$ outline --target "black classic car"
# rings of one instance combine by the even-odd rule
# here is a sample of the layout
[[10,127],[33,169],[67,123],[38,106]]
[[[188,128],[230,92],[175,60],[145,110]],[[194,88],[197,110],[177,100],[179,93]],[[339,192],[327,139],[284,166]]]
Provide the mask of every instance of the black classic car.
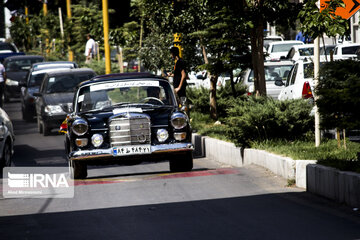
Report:
[[20,98],[21,100],[21,104],[22,116],[23,120],[30,121],[36,116],[35,103],[35,98],[32,93],[38,92],[43,79],[46,73],[55,70],[71,69],[79,67],[75,62],[67,61],[53,61],[51,62],[46,62],[34,63],[30,69],[25,79],[18,84],[21,86],[21,94]]
[[68,114],[66,122],[61,128],[66,129],[65,140],[66,151],[70,165],[71,175],[76,179],[87,178],[87,165],[128,164],[168,160],[171,171],[190,171],[193,166],[191,135],[191,129],[188,117],[178,106],[172,87],[167,80],[150,74],[140,73],[128,73],[99,76],[80,84],[75,94],[72,113]]
[[86,68],[78,68],[76,69],[54,70],[46,73],[42,82],[39,92],[32,94],[36,97],[35,104],[37,119],[39,133],[41,133],[45,136],[49,134],[53,128],[58,128],[66,117],[67,113],[72,111],[72,104],[76,88],[79,83],[93,78],[96,74],[92,69]]

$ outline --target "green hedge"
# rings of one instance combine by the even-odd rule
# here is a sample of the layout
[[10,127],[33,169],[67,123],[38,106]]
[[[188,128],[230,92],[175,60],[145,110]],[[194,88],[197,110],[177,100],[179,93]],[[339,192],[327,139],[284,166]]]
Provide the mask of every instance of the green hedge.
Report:
[[228,134],[237,146],[249,146],[252,141],[257,141],[273,139],[283,139],[292,140],[304,137],[307,132],[313,131],[314,125],[314,118],[310,114],[313,106],[307,101],[301,99],[288,101],[277,101],[270,98],[262,98],[250,97],[245,100],[236,99],[232,104],[228,111],[229,116],[226,120],[226,124],[228,127]]

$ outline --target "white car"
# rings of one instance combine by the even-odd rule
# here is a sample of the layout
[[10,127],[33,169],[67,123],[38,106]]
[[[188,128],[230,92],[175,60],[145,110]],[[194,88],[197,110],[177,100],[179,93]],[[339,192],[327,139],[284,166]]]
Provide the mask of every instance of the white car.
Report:
[[296,45],[292,47],[291,48],[288,53],[286,57],[287,60],[295,61],[309,57],[313,57],[314,55],[314,44],[306,44],[302,45]]
[[345,44],[341,44],[337,45],[334,49],[334,60],[341,59],[349,59],[349,58],[353,59],[357,59],[357,51],[360,47],[360,44],[356,43],[347,43]]
[[283,41],[271,42],[268,47],[267,52],[269,55],[267,58],[267,60],[280,60],[282,56],[283,57],[285,58],[287,55],[290,49],[295,45],[303,45],[305,44],[301,41],[297,41],[296,40],[292,41]]
[[276,35],[272,36],[268,36],[264,37],[264,44],[263,42],[264,47],[266,50],[267,52],[270,43],[273,42],[284,41],[284,40],[281,36],[277,36]]
[[[275,62],[269,61],[271,62],[264,62],[265,78],[266,84],[266,88],[267,96],[277,99],[280,92],[283,87],[281,86],[276,86],[275,83],[276,79],[281,81],[286,79],[294,63],[290,61],[279,61]],[[252,69],[247,69],[241,73],[241,82],[248,87],[248,95],[251,95],[254,91],[254,73]]]
[[314,69],[313,64],[311,61],[298,60],[294,65],[291,70],[287,78],[285,83],[281,80],[276,80],[275,83],[276,86],[280,87],[284,86],[281,91],[278,97],[279,100],[296,99],[308,99],[313,98],[313,87],[314,83],[313,78],[314,73],[313,70]]

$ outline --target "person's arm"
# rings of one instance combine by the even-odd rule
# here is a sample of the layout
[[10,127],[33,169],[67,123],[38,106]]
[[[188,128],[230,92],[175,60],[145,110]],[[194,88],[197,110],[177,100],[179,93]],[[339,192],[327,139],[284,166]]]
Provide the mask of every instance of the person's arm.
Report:
[[181,71],[181,80],[179,86],[175,89],[176,93],[179,92],[183,85],[185,81],[186,77],[186,73],[184,69]]

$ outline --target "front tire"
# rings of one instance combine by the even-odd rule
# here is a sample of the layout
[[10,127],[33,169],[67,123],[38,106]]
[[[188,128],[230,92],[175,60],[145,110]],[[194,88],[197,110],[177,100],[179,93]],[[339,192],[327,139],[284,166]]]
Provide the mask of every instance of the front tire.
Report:
[[87,176],[87,167],[86,163],[81,162],[77,161],[69,160],[69,170],[71,179],[85,179]]
[[178,155],[173,157],[174,158],[169,161],[170,171],[173,172],[178,172],[191,171],[193,167],[193,159],[192,152],[186,152],[188,153]]
[[44,122],[40,125],[42,126],[42,130],[43,136],[47,136],[50,135],[51,130],[45,122]]
[[6,141],[3,151],[2,157],[0,165],[3,169],[3,167],[7,167],[11,166],[11,154],[12,156],[11,149],[11,145],[9,141]]

